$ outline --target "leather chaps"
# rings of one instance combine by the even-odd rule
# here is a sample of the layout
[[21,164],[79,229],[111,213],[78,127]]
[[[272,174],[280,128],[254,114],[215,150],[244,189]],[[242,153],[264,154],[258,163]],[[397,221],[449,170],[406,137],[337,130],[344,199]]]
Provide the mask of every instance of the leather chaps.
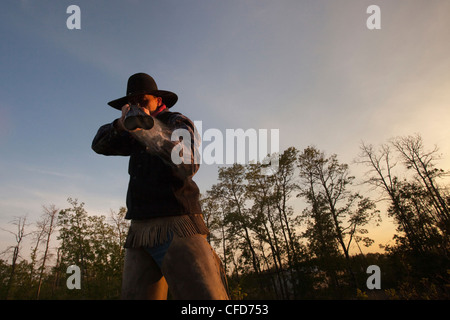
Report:
[[174,236],[172,241],[165,255],[160,268],[148,252],[143,247],[133,248],[126,248],[122,285],[122,299],[139,299],[166,300],[169,292],[173,299],[188,300],[228,300],[226,279],[220,259],[207,241],[204,235],[197,234],[184,237]]

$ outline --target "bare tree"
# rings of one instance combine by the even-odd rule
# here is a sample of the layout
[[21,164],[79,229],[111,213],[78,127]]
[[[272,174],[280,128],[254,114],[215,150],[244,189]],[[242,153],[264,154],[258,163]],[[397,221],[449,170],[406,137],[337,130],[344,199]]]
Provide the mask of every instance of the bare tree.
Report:
[[54,231],[56,223],[57,215],[59,211],[53,204],[47,207],[43,206],[44,212],[40,220],[37,224],[40,230],[39,234],[43,234],[45,237],[45,245],[44,252],[41,265],[39,269],[39,273],[38,286],[36,294],[36,298],[39,299],[45,267],[49,257],[49,252],[51,237]]
[[12,286],[18,258],[20,257],[20,253],[22,242],[28,234],[25,233],[26,221],[26,216],[20,216],[22,217],[17,217],[10,223],[16,226],[16,232],[10,231],[5,229],[1,229],[14,235],[16,242],[14,246],[9,246],[6,250],[1,253],[5,254],[12,251],[12,259],[10,275],[7,285],[6,296],[5,294],[5,299],[8,299]]
[[[445,200],[446,196],[445,190],[438,186],[437,178],[441,178],[447,173],[435,167],[435,162],[439,159],[438,148],[434,147],[431,151],[425,151],[422,139],[418,134],[414,136],[398,137],[390,140],[390,144],[384,144],[376,151],[372,145],[361,144],[361,152],[358,162],[368,166],[367,178],[365,182],[373,185],[387,194],[391,204],[388,213],[394,217],[398,224],[398,230],[404,232],[404,237],[396,236],[397,242],[418,253],[423,254],[433,248],[446,251],[448,247],[448,236],[450,228],[449,207]],[[393,174],[393,170],[396,164],[392,159],[393,158],[391,150],[396,151],[400,159],[408,170],[413,170],[413,182],[410,177],[401,179]]]
[[394,175],[393,170],[397,164],[393,158],[392,152],[390,146],[386,144],[381,145],[381,147],[376,151],[373,146],[362,143],[360,148],[361,152],[357,161],[357,162],[365,165],[369,167],[369,170],[366,174],[366,179],[364,182],[372,185],[376,188],[380,188],[387,194],[391,204],[391,208],[390,212],[394,215],[401,228],[408,240],[410,244],[420,252],[423,250],[417,240],[418,238],[415,233],[415,229],[412,223],[411,219],[409,219],[405,208],[401,203],[399,188],[400,188],[398,178]]
[[425,150],[422,139],[420,135],[416,135],[414,136],[400,137],[396,138],[391,141],[392,145],[396,148],[405,164],[408,169],[413,169],[417,175],[419,181],[421,181],[431,198],[433,205],[438,213],[443,225],[447,229],[443,231],[449,232],[450,218],[450,211],[449,206],[445,201],[441,190],[437,184],[436,179],[444,176],[446,172],[435,167],[435,163],[439,158],[437,145],[430,151]]

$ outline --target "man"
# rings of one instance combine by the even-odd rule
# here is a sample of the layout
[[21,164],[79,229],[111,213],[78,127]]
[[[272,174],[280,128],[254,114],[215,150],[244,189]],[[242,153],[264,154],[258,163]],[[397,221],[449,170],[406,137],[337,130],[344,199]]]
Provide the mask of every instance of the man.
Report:
[[[193,123],[182,114],[168,111],[179,100],[176,94],[169,91],[159,90],[153,78],[145,73],[138,73],[131,76],[128,81],[126,96],[108,103],[112,107],[122,111],[121,117],[108,124],[101,126],[93,141],[91,149],[100,154],[130,156],[128,171],[130,175],[126,202],[127,206],[126,219],[132,219],[125,245],[126,249],[122,284],[122,299],[167,299],[168,287],[174,299],[228,299],[225,277],[222,271],[220,260],[206,240],[206,236],[209,232],[203,220],[199,199],[199,190],[192,178],[199,168],[199,163],[193,160],[197,153],[198,139]],[[191,140],[172,140],[172,133],[179,128],[190,134]],[[191,158],[176,165],[172,159],[174,155],[179,156],[191,155]],[[182,144],[191,148],[177,148]]]

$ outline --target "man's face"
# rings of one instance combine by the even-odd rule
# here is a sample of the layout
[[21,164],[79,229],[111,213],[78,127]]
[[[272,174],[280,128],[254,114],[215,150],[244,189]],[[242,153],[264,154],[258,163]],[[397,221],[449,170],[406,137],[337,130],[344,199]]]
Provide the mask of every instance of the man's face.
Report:
[[129,99],[129,103],[134,105],[138,105],[141,109],[142,110],[149,115],[155,111],[161,104],[162,102],[162,98],[151,95],[145,94],[141,94],[143,95],[137,95],[130,98]]

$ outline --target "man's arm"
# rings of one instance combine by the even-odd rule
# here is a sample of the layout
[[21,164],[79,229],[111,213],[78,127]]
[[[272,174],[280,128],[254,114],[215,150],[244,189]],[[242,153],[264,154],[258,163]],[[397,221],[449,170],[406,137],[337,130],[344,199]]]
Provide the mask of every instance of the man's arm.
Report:
[[118,127],[118,123],[119,119],[116,119],[114,122],[101,126],[93,140],[92,145],[92,149],[97,153],[105,155],[116,155],[129,156],[131,153],[133,139],[127,131],[121,130]]

